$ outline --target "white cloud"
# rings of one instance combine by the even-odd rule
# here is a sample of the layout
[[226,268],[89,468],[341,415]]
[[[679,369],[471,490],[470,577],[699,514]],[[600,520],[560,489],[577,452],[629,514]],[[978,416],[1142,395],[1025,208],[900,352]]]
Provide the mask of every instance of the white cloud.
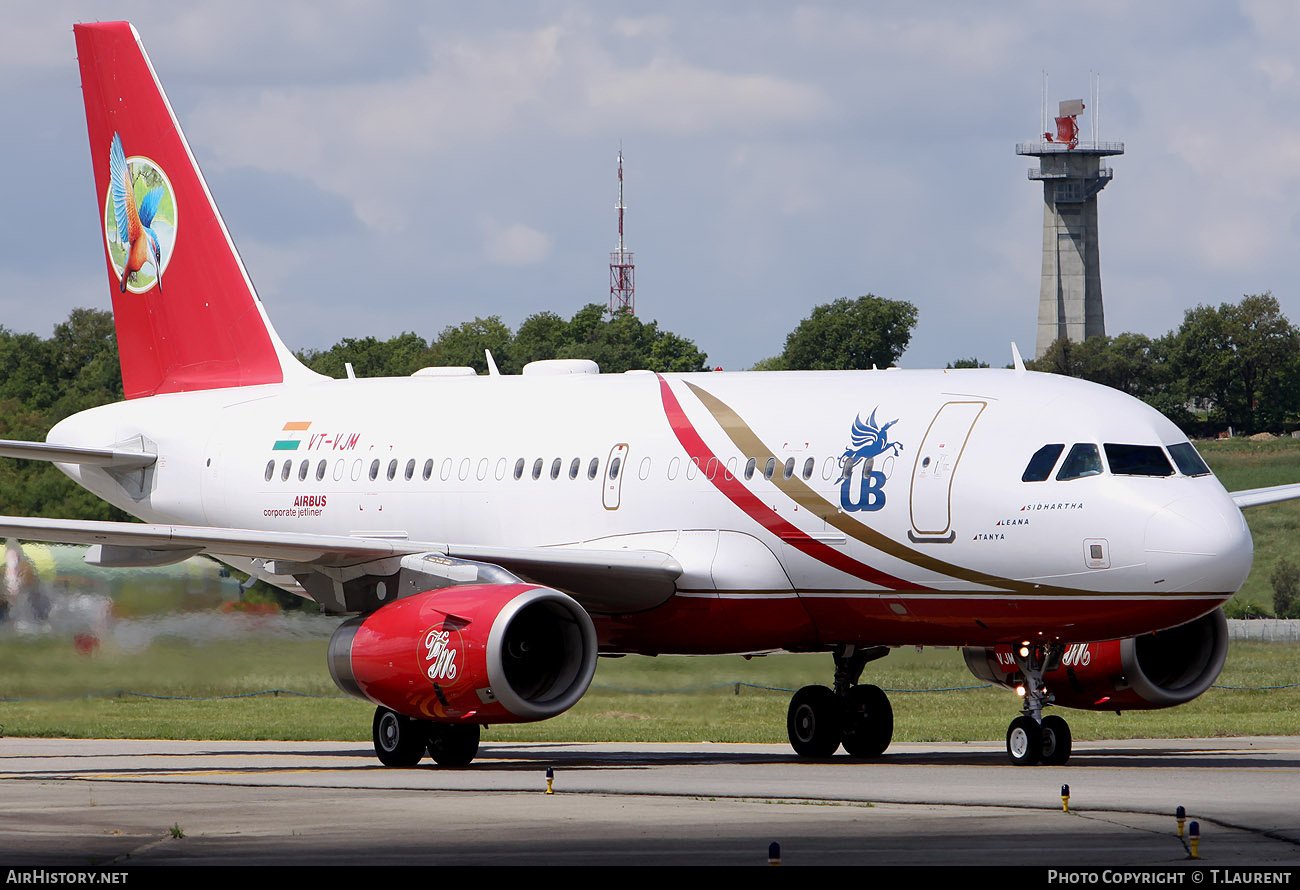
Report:
[[507,266],[523,266],[536,264],[545,260],[551,253],[554,241],[549,235],[521,223],[503,223],[491,218],[483,218],[478,225],[482,234],[483,257],[492,264]]
[[696,135],[709,132],[747,130],[795,124],[822,116],[830,111],[830,104],[819,88],[764,74],[733,74],[699,67],[674,59],[658,58],[638,69],[605,71],[602,76],[588,78],[586,92],[592,111],[628,126],[679,135]]

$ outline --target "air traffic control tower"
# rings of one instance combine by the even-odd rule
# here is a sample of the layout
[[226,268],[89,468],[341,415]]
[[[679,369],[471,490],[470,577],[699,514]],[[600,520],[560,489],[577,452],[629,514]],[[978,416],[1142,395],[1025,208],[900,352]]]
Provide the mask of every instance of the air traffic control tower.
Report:
[[1040,142],[1017,144],[1016,154],[1040,158],[1039,167],[1029,169],[1028,179],[1043,181],[1044,207],[1042,272],[1035,357],[1039,359],[1053,342],[1064,335],[1077,343],[1088,337],[1105,334],[1099,261],[1097,210],[1097,194],[1113,179],[1113,170],[1102,162],[1104,158],[1125,153],[1123,142],[1080,142],[1077,118],[1086,108],[1082,100],[1060,101],[1055,133],[1044,133]]

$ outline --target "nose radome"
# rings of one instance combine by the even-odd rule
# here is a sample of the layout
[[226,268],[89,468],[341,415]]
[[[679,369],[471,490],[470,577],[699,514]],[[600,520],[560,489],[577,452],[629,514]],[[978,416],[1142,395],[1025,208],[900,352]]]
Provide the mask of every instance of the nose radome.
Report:
[[1226,495],[1205,494],[1178,499],[1154,514],[1147,523],[1144,546],[1150,579],[1160,591],[1235,593],[1244,582],[1251,568],[1253,549],[1251,535],[1241,512]]

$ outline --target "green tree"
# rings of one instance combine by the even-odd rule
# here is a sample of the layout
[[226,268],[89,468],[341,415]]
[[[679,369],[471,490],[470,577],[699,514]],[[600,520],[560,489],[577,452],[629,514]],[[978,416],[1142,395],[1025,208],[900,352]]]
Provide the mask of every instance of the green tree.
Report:
[[1225,303],[1216,308],[1202,305],[1188,311],[1180,328],[1171,336],[1170,361],[1177,376],[1184,382],[1189,398],[1202,400],[1209,409],[1211,420],[1249,432],[1279,428],[1284,420],[1294,416],[1300,404],[1300,334],[1282,314],[1278,303],[1271,293],[1245,296],[1238,304]]
[[1273,590],[1274,615],[1278,618],[1300,618],[1300,568],[1284,557],[1278,560],[1269,579]]
[[[44,340],[33,334],[16,334],[0,328],[0,359],[6,372],[0,376],[0,438],[43,441],[55,423],[74,412],[123,398],[113,322],[110,313],[76,308],[66,321],[56,326],[52,339]],[[125,519],[125,514],[83,490],[47,461],[0,460],[0,513],[60,518]]]
[[527,317],[516,332],[512,345],[512,360],[519,367],[511,368],[516,372],[529,362],[548,359],[556,357],[566,342],[569,325],[563,318],[553,312],[545,311]]
[[[657,321],[644,322],[631,313],[619,313],[609,318],[607,307],[592,303],[581,308],[568,323],[558,340],[559,344],[552,358],[583,358],[595,361],[604,372],[615,373],[636,369],[642,369],[660,372],[687,372],[707,370],[707,356],[690,340],[659,329]],[[521,328],[521,332],[529,325],[530,319]]]
[[325,351],[310,350],[299,354],[298,358],[315,371],[331,377],[341,378],[346,376],[346,363],[351,363],[358,377],[381,377],[408,376],[420,368],[432,364],[433,354],[428,343],[416,333],[405,332],[382,342],[375,337],[345,338]]
[[114,321],[111,312],[79,308],[72,311],[67,321],[56,325],[52,339],[49,344],[62,391],[54,405],[53,415],[57,420],[88,408],[123,400],[123,390]]
[[487,372],[485,350],[491,350],[498,368],[514,367],[509,354],[513,335],[498,315],[485,318],[478,318],[460,325],[446,327],[432,345],[433,366],[471,366],[481,373]]
[[910,302],[883,299],[870,294],[853,299],[844,298],[819,306],[788,335],[785,348],[780,358],[782,367],[792,370],[809,369],[868,369],[872,367],[886,368],[895,365],[907,346],[917,319],[917,310]]
[[975,357],[958,359],[946,365],[946,369],[970,369],[989,368],[989,364],[982,361]]

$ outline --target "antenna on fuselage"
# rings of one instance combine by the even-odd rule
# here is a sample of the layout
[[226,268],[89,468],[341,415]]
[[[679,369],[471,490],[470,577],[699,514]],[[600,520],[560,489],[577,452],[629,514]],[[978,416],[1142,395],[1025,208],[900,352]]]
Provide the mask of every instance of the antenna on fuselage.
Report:
[[485,348],[485,354],[489,375],[490,376],[501,376],[490,350]]
[[1011,341],[1011,347],[1013,362],[1013,367],[1016,372],[1025,372],[1026,370],[1022,357],[1015,342],[1016,341]]

